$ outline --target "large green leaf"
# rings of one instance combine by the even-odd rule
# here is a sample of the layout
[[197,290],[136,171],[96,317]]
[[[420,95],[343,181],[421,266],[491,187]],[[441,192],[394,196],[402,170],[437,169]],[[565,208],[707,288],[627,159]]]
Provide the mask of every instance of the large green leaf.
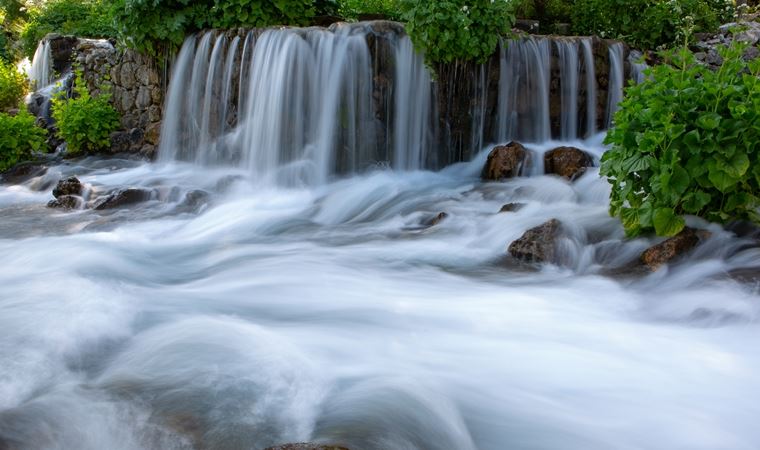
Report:
[[656,233],[661,236],[673,236],[683,230],[685,223],[683,217],[676,215],[672,209],[668,208],[657,208],[654,212],[653,219],[653,223]]

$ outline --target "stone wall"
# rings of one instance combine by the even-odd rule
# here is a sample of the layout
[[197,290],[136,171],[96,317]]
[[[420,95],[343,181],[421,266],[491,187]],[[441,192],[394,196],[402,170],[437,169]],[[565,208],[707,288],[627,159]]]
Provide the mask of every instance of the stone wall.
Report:
[[112,135],[111,153],[127,152],[138,153],[143,156],[153,159],[157,148],[160,132],[163,101],[162,77],[156,63],[149,57],[130,50],[119,50],[110,45],[105,45],[103,41],[80,40],[76,48],[76,60],[79,66],[83,68],[83,75],[92,94],[98,93],[107,85],[111,92],[111,102],[120,115],[121,129]]

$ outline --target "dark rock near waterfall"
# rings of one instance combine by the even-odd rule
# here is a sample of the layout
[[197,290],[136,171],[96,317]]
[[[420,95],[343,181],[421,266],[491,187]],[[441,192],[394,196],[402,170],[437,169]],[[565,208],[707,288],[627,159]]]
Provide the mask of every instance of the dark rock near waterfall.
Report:
[[503,205],[500,210],[499,213],[512,212],[516,212],[523,208],[526,205],[522,203],[510,203]]
[[122,189],[97,199],[93,202],[93,209],[98,210],[102,210],[118,208],[150,200],[152,196],[152,191],[144,189],[134,188],[128,188],[126,189]]
[[5,184],[21,184],[33,178],[46,174],[48,169],[46,166],[41,165],[34,163],[23,163],[15,166],[0,174],[0,179]]
[[148,126],[145,133],[144,137],[144,141],[149,144],[153,145],[157,145],[159,141],[161,128],[161,123],[155,123]]
[[80,180],[73,176],[59,181],[57,185],[53,190],[53,196],[57,198],[63,196],[78,195],[82,194],[83,187]]
[[45,36],[44,40],[47,40],[50,44],[53,69],[58,73],[64,73],[70,70],[73,60],[72,56],[77,46],[78,40],[75,36],[64,36],[52,33]]
[[335,445],[329,445],[310,443],[297,443],[295,444],[285,444],[266,448],[265,450],[350,450],[346,447]]
[[186,193],[184,200],[175,208],[180,212],[198,212],[209,203],[210,196],[208,192],[201,190],[193,190]]
[[441,212],[430,218],[424,221],[423,225],[426,227],[431,227],[437,225],[449,216],[446,212]]
[[47,207],[51,208],[70,209],[78,209],[80,202],[81,198],[77,196],[73,195],[61,195],[55,199],[48,202]]
[[573,180],[584,174],[587,168],[593,166],[593,158],[587,153],[575,147],[563,147],[553,149],[544,155],[545,173],[550,174],[554,174]]
[[531,34],[538,34],[540,29],[540,23],[538,20],[526,19],[517,19],[514,24],[514,28]]
[[709,239],[710,233],[704,230],[696,230],[692,228],[686,227],[677,235],[649,248],[642,253],[640,257],[641,262],[650,270],[655,271],[663,265],[675,259],[680,257],[697,246],[703,240]]
[[512,178],[521,175],[524,167],[529,159],[529,152],[519,143],[513,141],[506,145],[496,146],[489,154],[481,176],[485,180],[497,181],[508,178]]
[[130,140],[129,133],[125,132],[121,132],[117,131],[110,134],[110,150],[112,153],[116,153],[129,152],[131,145]]
[[556,242],[561,226],[561,222],[556,219],[552,219],[541,225],[528,230],[517,240],[511,243],[508,249],[509,253],[515,258],[523,261],[541,263],[554,261],[556,252]]

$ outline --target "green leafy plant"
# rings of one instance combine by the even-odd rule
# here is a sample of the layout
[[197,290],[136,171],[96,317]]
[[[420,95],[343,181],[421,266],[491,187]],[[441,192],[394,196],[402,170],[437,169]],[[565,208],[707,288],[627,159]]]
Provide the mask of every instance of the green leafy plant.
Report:
[[400,9],[398,0],[343,0],[340,5],[339,14],[343,17],[352,20],[358,19],[362,15],[382,15],[392,20],[398,20],[400,17]]
[[46,134],[45,130],[35,125],[35,117],[24,110],[20,110],[15,116],[5,113],[0,113],[0,171],[4,171],[12,167],[18,163],[30,157],[32,152],[41,150],[45,144]]
[[106,148],[110,145],[110,134],[119,127],[119,114],[109,102],[110,96],[105,88],[101,89],[101,94],[95,97],[91,96],[82,79],[81,72],[78,72],[73,98],[67,98],[64,91],[53,99],[52,114],[58,129],[57,135],[66,142],[68,153],[73,155],[100,150]]
[[32,57],[39,41],[46,35],[53,32],[68,35],[93,38],[102,38],[115,37],[116,33],[112,3],[105,0],[51,0],[43,3],[37,8],[30,8],[28,22],[21,34],[21,39],[25,56]]
[[497,48],[500,36],[508,35],[514,22],[511,3],[506,0],[478,0],[474,1],[460,0],[427,1],[419,0],[402,0],[402,17],[406,24],[406,29],[417,50],[425,53],[428,64],[445,63],[457,60],[473,60],[477,62],[483,62],[489,58]]
[[744,46],[736,43],[720,51],[724,62],[717,72],[699,63],[687,48],[662,53],[668,63],[650,68],[647,80],[627,88],[626,97],[614,119],[614,127],[606,137],[611,149],[602,156],[601,174],[607,177],[612,185],[610,214],[621,218],[627,234],[633,236],[653,230],[660,236],[671,236],[683,230],[686,213],[722,223],[738,219],[758,221],[760,201],[760,66],[760,59],[748,62],[742,58]]
[[255,0],[215,0],[210,19],[212,26],[219,28],[246,27],[260,27],[272,25],[307,25],[315,13],[314,0],[281,0],[277,1]]
[[20,73],[15,66],[11,63],[0,60],[0,110],[5,110],[18,107],[23,97],[26,93],[28,86],[25,76]]
[[572,23],[574,32],[578,34],[595,34],[607,38],[617,38],[622,39],[632,46],[645,49],[652,49],[663,46],[669,46],[680,41],[679,31],[692,26],[696,32],[714,32],[720,24],[733,18],[733,0],[576,0],[572,12]]

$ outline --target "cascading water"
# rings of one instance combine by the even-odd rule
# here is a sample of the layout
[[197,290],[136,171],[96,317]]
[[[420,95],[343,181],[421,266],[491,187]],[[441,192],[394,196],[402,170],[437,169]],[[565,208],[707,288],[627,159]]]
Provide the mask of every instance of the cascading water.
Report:
[[578,49],[578,43],[574,40],[554,40],[559,55],[561,100],[561,123],[560,138],[563,140],[573,140],[577,138],[578,134],[578,102],[580,61]]
[[606,116],[606,128],[611,128],[614,115],[619,108],[619,103],[623,100],[624,78],[624,46],[620,43],[614,43],[609,46],[609,55],[610,69],[608,95],[608,100]]
[[588,138],[596,134],[597,128],[597,83],[596,78],[594,57],[592,47],[592,43],[590,39],[582,39],[581,43],[583,54],[583,60],[584,70],[586,74],[586,129],[586,137]]
[[643,61],[643,55],[640,51],[634,50],[629,54],[628,58],[628,62],[631,68],[631,79],[637,84],[643,82],[646,78],[645,70],[649,68],[648,64]]
[[497,141],[504,142],[515,139],[532,142],[543,142],[551,139],[550,111],[549,107],[551,56],[551,41],[543,38],[530,37],[501,43],[501,59],[499,87]]
[[39,43],[34,55],[28,77],[31,84],[32,92],[48,86],[53,82],[53,76],[52,55],[49,41],[44,40]]

